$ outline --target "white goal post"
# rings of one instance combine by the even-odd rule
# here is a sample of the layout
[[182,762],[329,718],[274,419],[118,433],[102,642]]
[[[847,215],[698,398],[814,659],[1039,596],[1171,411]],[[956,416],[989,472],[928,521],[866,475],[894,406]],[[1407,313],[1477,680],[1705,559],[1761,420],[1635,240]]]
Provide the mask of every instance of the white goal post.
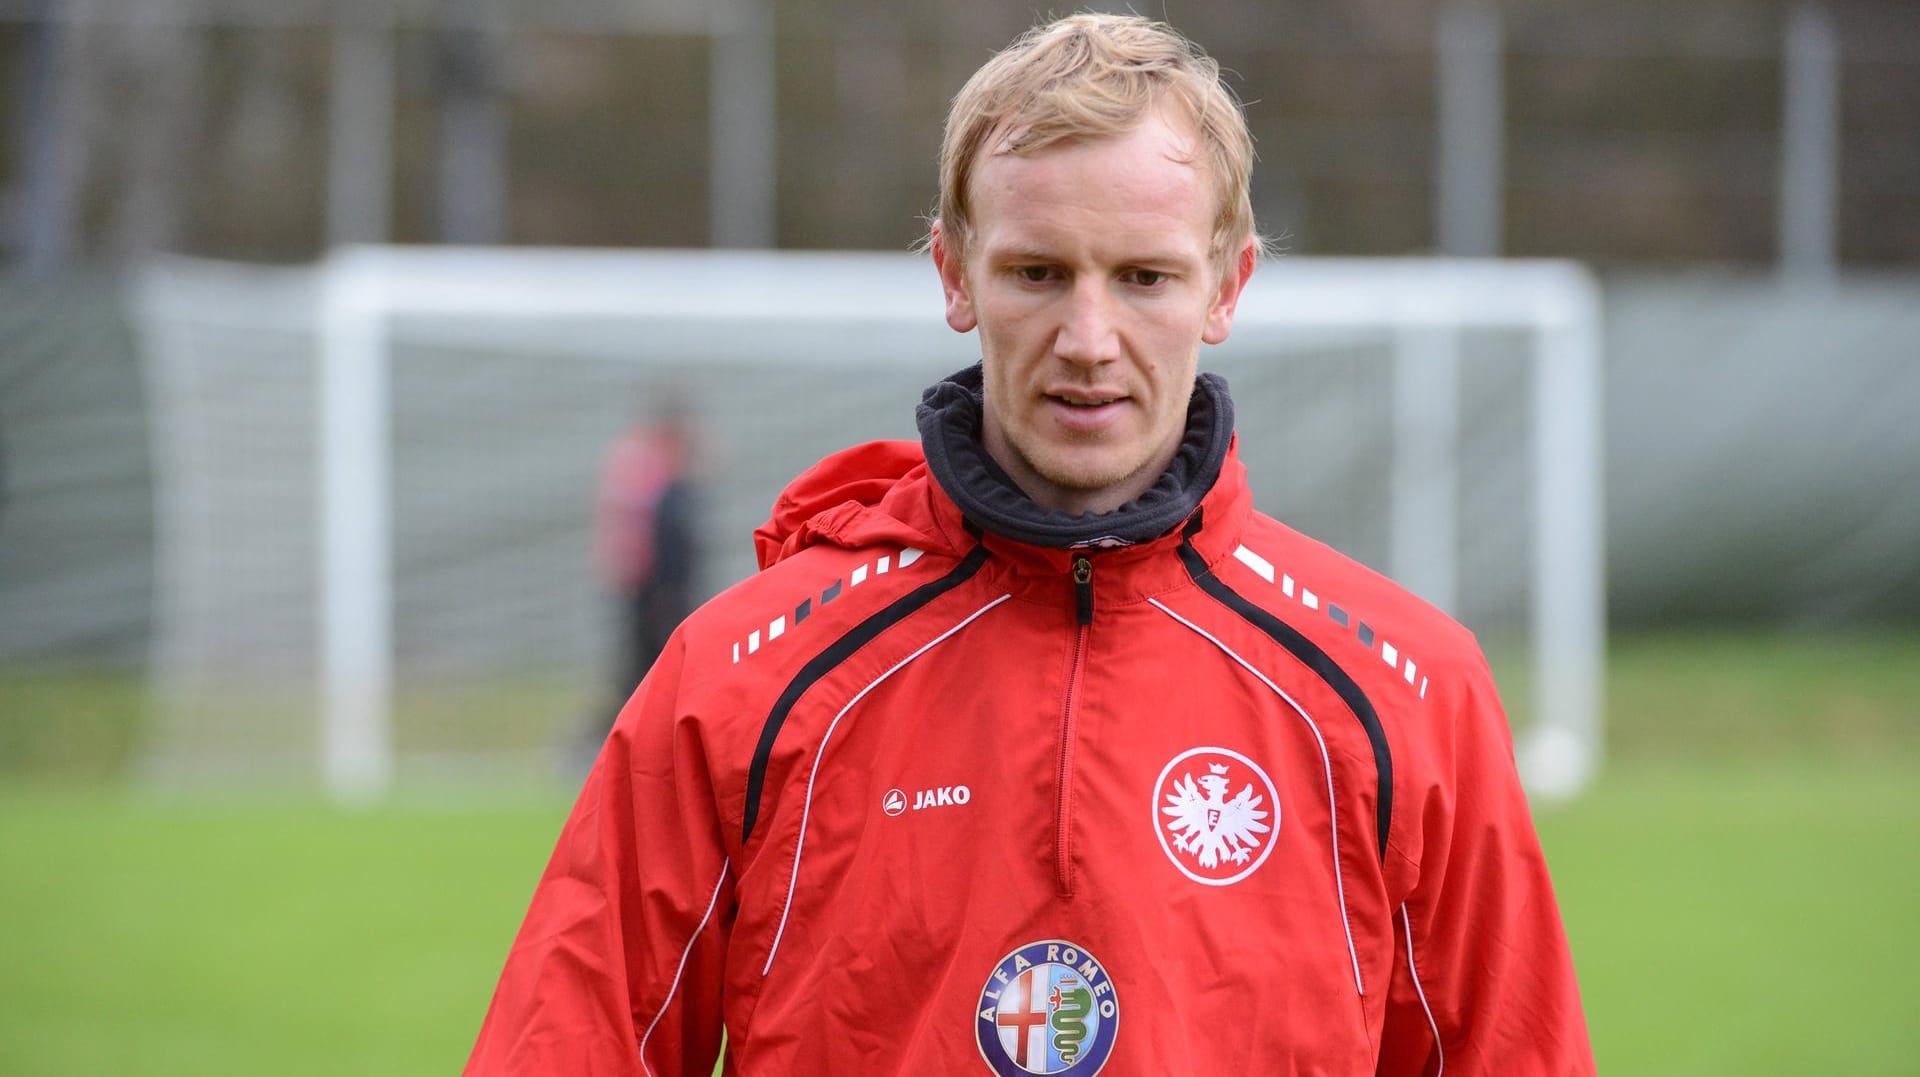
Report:
[[[753,354],[822,365],[821,378],[851,377],[831,364],[914,355],[970,358],[972,343],[944,327],[933,270],[912,255],[779,252],[607,251],[357,247],[336,251],[320,270],[318,395],[321,753],[326,787],[346,800],[380,796],[394,782],[394,451],[391,411],[395,335],[405,326],[431,320],[438,335],[482,342],[501,325],[621,324],[632,328],[621,344],[627,360],[655,354],[694,364]],[[1462,423],[1462,342],[1485,332],[1518,339],[1527,371],[1525,487],[1487,497],[1525,505],[1527,566],[1517,586],[1526,596],[1534,722],[1518,733],[1522,772],[1535,793],[1566,796],[1582,788],[1601,758],[1600,701],[1604,634],[1601,459],[1600,306],[1596,284],[1582,267],[1565,262],[1288,258],[1260,267],[1241,300],[1231,340],[1202,354],[1202,362],[1271,363],[1315,341],[1379,340],[1387,355],[1386,535],[1379,566],[1444,609],[1458,608],[1462,557],[1460,443],[1474,431]],[[1262,504],[1264,511],[1288,520],[1286,505]],[[1251,409],[1241,401],[1244,449]],[[813,463],[793,458],[789,474]]]

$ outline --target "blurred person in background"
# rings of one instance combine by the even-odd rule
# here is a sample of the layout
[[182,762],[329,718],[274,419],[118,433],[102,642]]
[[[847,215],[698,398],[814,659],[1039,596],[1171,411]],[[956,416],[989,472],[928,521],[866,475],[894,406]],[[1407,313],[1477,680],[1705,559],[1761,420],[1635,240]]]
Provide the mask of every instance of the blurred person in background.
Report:
[[979,333],[982,362],[928,389],[917,412],[921,441],[862,445],[826,458],[785,490],[755,538],[763,570],[690,616],[621,715],[560,838],[505,967],[468,1073],[708,1075],[723,1042],[727,1074],[1390,1074],[1580,1075],[1594,1070],[1572,965],[1490,673],[1470,633],[1389,581],[1253,509],[1225,381],[1197,371],[1199,345],[1223,342],[1261,251],[1248,196],[1252,149],[1242,114],[1213,61],[1168,27],[1136,17],[1077,15],[1031,31],[988,62],[954,99],[942,153],[940,210],[929,239],[953,330]]
[[603,586],[617,604],[621,632],[607,700],[592,716],[584,733],[590,759],[606,736],[623,706],[662,652],[672,632],[693,609],[699,555],[694,518],[697,500],[691,460],[694,442],[689,411],[677,393],[652,393],[639,420],[614,443],[606,455],[596,501],[593,559]]

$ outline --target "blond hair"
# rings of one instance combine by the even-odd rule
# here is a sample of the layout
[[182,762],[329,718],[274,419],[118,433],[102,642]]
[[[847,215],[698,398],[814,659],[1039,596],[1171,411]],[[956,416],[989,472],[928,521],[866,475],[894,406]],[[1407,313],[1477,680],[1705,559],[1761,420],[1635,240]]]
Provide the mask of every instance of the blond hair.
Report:
[[964,259],[972,229],[970,179],[983,152],[1027,155],[1065,141],[1117,136],[1133,129],[1162,101],[1171,101],[1192,124],[1201,148],[1194,163],[1204,166],[1214,184],[1217,205],[1211,252],[1223,267],[1250,237],[1266,249],[1256,232],[1249,191],[1254,152],[1240,104],[1221,80],[1219,64],[1170,26],[1138,16],[1081,13],[1030,29],[979,68],[955,97],[948,116],[940,158],[940,189],[937,217],[946,246]]

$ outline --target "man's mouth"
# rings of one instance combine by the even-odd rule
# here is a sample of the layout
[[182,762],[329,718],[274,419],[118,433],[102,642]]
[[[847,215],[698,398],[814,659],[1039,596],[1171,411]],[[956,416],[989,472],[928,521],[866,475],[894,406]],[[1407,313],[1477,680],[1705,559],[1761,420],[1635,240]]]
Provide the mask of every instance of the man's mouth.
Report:
[[1115,402],[1124,398],[1118,395],[1060,394],[1049,394],[1051,399],[1071,407],[1092,409],[1104,406]]

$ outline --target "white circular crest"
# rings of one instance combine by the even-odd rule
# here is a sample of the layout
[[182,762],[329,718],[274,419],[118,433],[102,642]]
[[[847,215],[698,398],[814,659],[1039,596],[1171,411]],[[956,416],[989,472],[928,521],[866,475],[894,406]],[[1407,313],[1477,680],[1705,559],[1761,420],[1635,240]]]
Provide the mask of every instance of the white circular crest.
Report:
[[906,809],[906,799],[904,793],[896,788],[888,790],[883,796],[882,807],[884,813],[890,817],[896,817],[904,813]]
[[1152,797],[1153,826],[1160,844],[1175,867],[1192,880],[1206,885],[1223,886],[1238,882],[1257,870],[1270,854],[1282,819],[1276,789],[1264,770],[1245,755],[1221,746],[1194,747],[1174,757],[1161,772]]

